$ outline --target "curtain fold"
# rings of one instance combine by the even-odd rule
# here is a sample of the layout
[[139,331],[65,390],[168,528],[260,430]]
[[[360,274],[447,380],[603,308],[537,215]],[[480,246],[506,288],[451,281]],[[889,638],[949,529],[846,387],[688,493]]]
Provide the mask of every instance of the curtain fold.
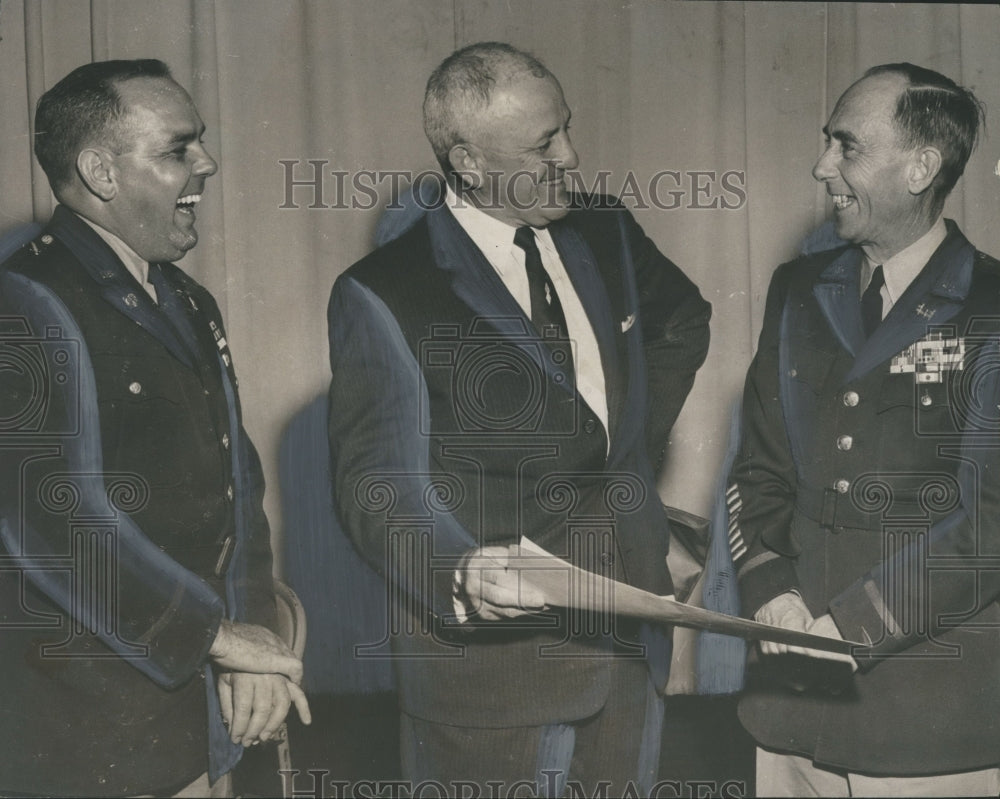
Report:
[[[276,473],[279,441],[291,418],[327,385],[326,300],[335,277],[372,248],[373,226],[405,174],[435,168],[421,128],[421,103],[425,79],[440,60],[457,47],[481,39],[505,40],[538,54],[561,80],[571,108],[583,182],[624,194],[650,237],[697,282],[715,307],[712,350],[677,426],[661,488],[666,501],[705,515],[727,443],[728,413],[753,352],[770,274],[826,216],[825,194],[809,173],[822,145],[820,131],[836,99],[868,66],[903,59],[937,69],[974,89],[988,107],[992,130],[1000,113],[1000,8],[928,4],[604,2],[600,0],[354,0],[277,3],[261,0],[6,0],[0,4],[0,181],[0,235],[30,221],[45,221],[54,205],[43,175],[31,156],[30,121],[38,95],[80,63],[108,58],[161,57],[192,95],[207,126],[206,143],[221,167],[199,208],[200,245],[180,263],[215,293],[224,311],[240,377],[247,426],[261,451],[270,484],[266,506],[278,537],[281,533]],[[992,172],[1000,154],[995,134],[984,138],[947,208],[978,247],[1000,256],[1000,228],[995,223],[1000,181]]]

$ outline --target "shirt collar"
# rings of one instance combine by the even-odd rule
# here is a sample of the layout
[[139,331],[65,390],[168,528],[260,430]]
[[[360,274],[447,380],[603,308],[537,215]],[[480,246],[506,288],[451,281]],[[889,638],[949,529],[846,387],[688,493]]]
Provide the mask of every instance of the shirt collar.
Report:
[[513,245],[514,235],[517,228],[487,214],[473,204],[470,200],[460,198],[449,185],[446,189],[446,202],[455,219],[479,248],[489,255],[497,251],[509,250]]
[[[926,265],[933,254],[947,236],[947,229],[943,216],[939,216],[937,220],[925,234],[911,244],[882,263],[886,289],[892,303],[897,302],[899,298]],[[877,264],[872,263],[866,258],[866,266],[863,284],[866,287]]]
[[148,281],[149,264],[121,239],[114,234],[83,216],[76,214],[86,223],[105,241],[140,285],[144,287]]

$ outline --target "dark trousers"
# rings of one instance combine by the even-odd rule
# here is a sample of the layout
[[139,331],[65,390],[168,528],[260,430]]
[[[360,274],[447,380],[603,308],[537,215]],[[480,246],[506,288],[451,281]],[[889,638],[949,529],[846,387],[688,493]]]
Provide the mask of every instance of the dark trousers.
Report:
[[603,784],[608,786],[604,796],[647,795],[657,776],[664,705],[653,687],[644,659],[615,659],[612,668],[612,685],[606,705],[593,716],[564,724],[497,729],[462,727],[425,721],[404,713],[401,720],[401,750],[404,777],[415,785],[437,783],[448,796],[512,797],[593,795]]

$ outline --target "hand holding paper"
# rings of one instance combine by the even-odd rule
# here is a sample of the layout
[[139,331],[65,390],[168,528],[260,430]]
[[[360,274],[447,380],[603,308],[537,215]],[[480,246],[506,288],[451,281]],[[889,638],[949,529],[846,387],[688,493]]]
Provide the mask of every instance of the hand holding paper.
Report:
[[[529,597],[535,611],[546,605],[628,616],[654,622],[691,627],[754,640],[769,641],[806,650],[849,656],[854,649],[864,645],[828,635],[831,631],[825,623],[810,627],[790,628],[751,621],[683,604],[581,569],[544,551],[531,542],[523,541],[521,546],[513,545],[507,549],[505,573],[519,575],[512,580],[518,585],[522,601]],[[531,612],[522,604],[523,612]]]
[[[814,618],[799,594],[789,591],[779,595],[763,605],[753,617],[760,623],[826,637],[832,639],[843,639],[832,617],[828,614]],[[850,663],[853,669],[857,670],[857,664],[851,656],[827,650],[797,646],[791,644],[762,639],[761,650],[764,655],[771,655],[793,653],[819,658]]]

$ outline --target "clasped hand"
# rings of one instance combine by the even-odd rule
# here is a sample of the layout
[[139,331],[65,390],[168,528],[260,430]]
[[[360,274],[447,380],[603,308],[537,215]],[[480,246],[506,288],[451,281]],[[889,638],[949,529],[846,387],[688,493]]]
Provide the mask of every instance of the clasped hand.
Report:
[[215,665],[225,670],[219,676],[217,682],[222,713],[233,742],[246,746],[270,739],[284,720],[290,707],[293,703],[303,724],[312,723],[307,698],[299,686],[303,673],[302,662],[277,635],[262,626],[234,622],[224,619],[209,654]]

